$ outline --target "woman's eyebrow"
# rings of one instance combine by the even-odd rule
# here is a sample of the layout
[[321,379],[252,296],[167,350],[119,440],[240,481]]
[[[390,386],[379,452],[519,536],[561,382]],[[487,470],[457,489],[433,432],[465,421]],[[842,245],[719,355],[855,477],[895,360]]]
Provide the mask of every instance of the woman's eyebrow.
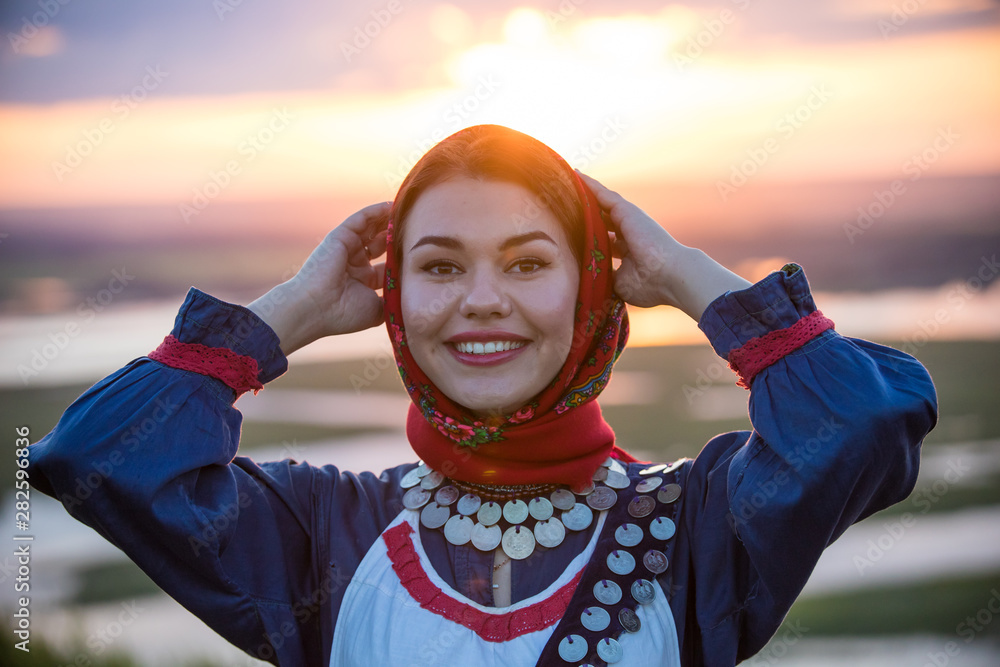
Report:
[[[522,245],[534,240],[544,240],[554,245],[558,245],[549,235],[541,231],[531,232],[511,237],[502,242],[497,248],[501,251],[505,251],[515,246]],[[421,238],[410,248],[410,252],[423,245],[435,245],[446,248],[459,250],[464,247],[463,243],[454,237],[434,235],[429,235]]]

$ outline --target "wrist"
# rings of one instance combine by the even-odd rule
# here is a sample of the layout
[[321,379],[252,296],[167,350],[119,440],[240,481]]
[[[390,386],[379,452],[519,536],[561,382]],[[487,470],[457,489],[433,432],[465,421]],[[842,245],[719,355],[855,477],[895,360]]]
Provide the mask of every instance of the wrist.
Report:
[[752,284],[720,264],[699,248],[680,246],[669,262],[665,262],[662,283],[663,303],[675,306],[697,322],[711,303],[727,292],[745,289]]
[[314,321],[316,309],[312,303],[303,303],[301,296],[301,291],[295,290],[290,281],[278,285],[246,306],[274,331],[278,338],[282,353],[287,356],[296,350],[309,344],[318,338],[318,327]]

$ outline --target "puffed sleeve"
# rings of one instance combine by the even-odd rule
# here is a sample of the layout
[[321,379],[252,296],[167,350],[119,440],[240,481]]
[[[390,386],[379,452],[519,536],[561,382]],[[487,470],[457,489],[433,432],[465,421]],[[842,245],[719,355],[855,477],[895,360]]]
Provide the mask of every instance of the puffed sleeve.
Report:
[[[320,468],[288,461],[258,464],[237,454],[241,424],[233,389],[208,375],[172,368],[148,358],[139,358],[89,389],[69,407],[52,432],[31,447],[30,479],[37,489],[58,499],[74,517],[93,528],[133,559],[160,587],[232,643],[252,655],[279,664],[319,664],[328,652],[334,611],[352,570],[395,512],[393,495],[401,470],[393,469],[380,475],[341,473],[331,465]],[[172,334],[182,342],[225,348],[258,361],[260,383],[267,383],[288,367],[273,331],[250,311],[192,289],[178,314]]]
[[[697,625],[681,619],[683,652],[692,664],[731,665],[758,652],[770,638],[806,582],[822,552],[853,523],[907,497],[916,482],[921,441],[937,421],[936,391],[926,370],[915,358],[886,346],[846,337],[830,328],[759,372],[750,385],[749,413],[753,431],[720,435],[707,444],[688,470],[685,495],[683,552],[687,602],[694,607]],[[699,323],[717,353],[725,358],[751,340],[790,327],[816,310],[803,270],[789,264],[748,289],[725,294],[710,305]]]

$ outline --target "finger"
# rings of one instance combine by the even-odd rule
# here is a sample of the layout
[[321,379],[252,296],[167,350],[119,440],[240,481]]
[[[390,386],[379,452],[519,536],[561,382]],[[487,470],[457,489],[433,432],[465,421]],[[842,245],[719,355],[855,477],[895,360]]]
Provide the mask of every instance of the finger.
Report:
[[389,212],[392,205],[388,202],[382,202],[362,208],[347,218],[337,227],[350,232],[362,240],[366,240],[372,238],[380,231],[386,228]]
[[588,186],[592,189],[596,198],[603,208],[610,211],[615,205],[625,200],[621,195],[605,186],[595,179],[577,170],[577,172]]
[[371,239],[367,243],[368,253],[369,259],[374,259],[380,257],[386,252],[387,246],[387,232],[384,230],[379,232]]

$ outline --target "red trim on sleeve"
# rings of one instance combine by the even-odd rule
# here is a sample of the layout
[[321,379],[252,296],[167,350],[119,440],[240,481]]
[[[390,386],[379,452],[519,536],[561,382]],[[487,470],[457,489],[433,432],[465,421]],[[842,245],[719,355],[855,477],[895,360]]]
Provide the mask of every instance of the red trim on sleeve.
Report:
[[736,385],[749,389],[751,381],[761,371],[802,346],[823,332],[834,327],[833,321],[825,317],[821,311],[817,310],[807,316],[803,317],[787,328],[770,332],[760,337],[753,338],[740,347],[730,352],[728,359],[730,368],[738,374],[740,378]]
[[172,335],[168,335],[157,349],[150,353],[148,357],[173,368],[195,372],[215,378],[223,382],[234,390],[238,396],[252,389],[255,394],[263,388],[263,384],[258,380],[259,368],[257,361],[249,356],[240,355],[227,348],[211,347],[195,343],[183,343]]
[[384,532],[383,537],[392,566],[404,587],[422,608],[471,629],[484,640],[497,643],[504,642],[525,634],[544,629],[557,623],[563,616],[582,575],[582,571],[550,597],[524,608],[506,613],[488,613],[445,594],[429,579],[421,564],[410,535],[413,529],[409,524],[404,522]]

